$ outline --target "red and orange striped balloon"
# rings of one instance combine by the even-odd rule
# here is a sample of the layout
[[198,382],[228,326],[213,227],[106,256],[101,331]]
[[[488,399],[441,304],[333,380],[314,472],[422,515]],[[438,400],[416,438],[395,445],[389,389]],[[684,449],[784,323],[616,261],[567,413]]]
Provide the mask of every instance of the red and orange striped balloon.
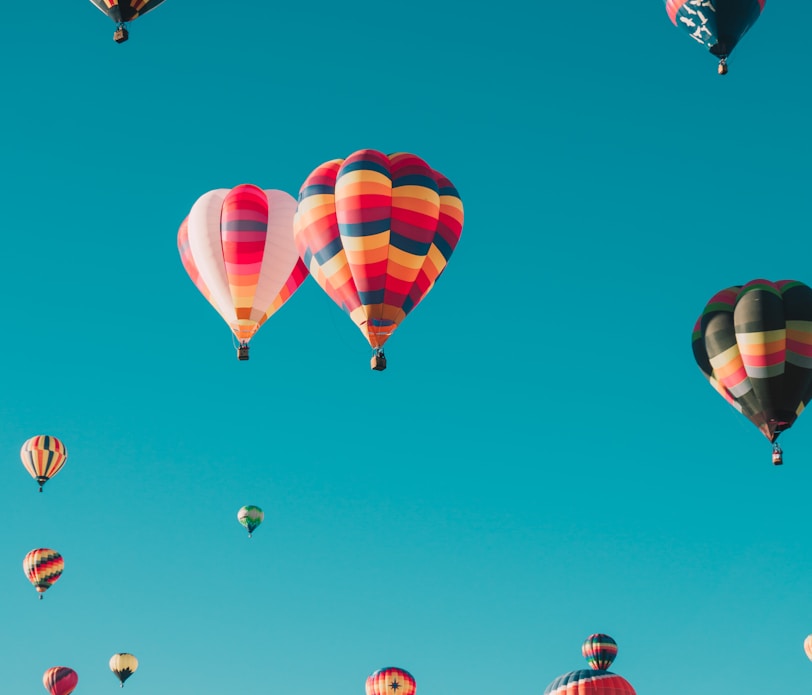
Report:
[[346,158],[329,161],[316,168],[302,185],[294,225],[295,240],[299,253],[316,281],[334,302],[349,315],[374,349],[380,349],[405,318],[429,292],[445,268],[459,240],[463,224],[463,207],[458,192],[450,181],[417,156],[405,153],[386,155],[375,150],[360,150]]
[[393,667],[388,667],[376,671],[367,678],[366,685],[366,695],[414,695],[416,691],[416,684],[414,678],[406,671],[402,669]]
[[42,598],[45,591],[53,585],[60,577],[64,569],[64,560],[60,553],[54,550],[46,548],[38,548],[27,553],[23,561],[23,568],[26,575]]
[[75,689],[78,682],[78,674],[71,668],[60,666],[48,668],[44,673],[43,678],[43,684],[46,689],[52,695],[70,695]]
[[27,440],[22,446],[20,454],[23,465],[29,473],[39,484],[39,490],[42,491],[42,486],[64,466],[67,458],[67,450],[63,443],[55,437],[44,435],[38,435]]

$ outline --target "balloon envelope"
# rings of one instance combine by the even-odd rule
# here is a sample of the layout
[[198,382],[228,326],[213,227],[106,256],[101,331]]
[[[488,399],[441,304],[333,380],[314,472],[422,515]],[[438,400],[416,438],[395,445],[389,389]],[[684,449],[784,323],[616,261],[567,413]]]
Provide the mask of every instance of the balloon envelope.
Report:
[[606,634],[596,633],[588,637],[584,642],[582,646],[582,653],[589,665],[593,669],[606,670],[610,667],[616,656],[618,649],[615,640]]
[[349,315],[373,348],[381,348],[405,318],[429,292],[444,269],[460,238],[463,222],[463,205],[452,183],[415,155],[403,153],[389,155],[373,150],[359,150],[345,159],[326,162],[312,172],[301,187],[294,227],[297,250],[316,281],[334,302]]
[[78,682],[78,674],[72,669],[67,667],[60,666],[47,669],[43,676],[43,686],[53,695],[70,695],[75,688]]
[[43,484],[61,470],[67,459],[67,450],[63,443],[55,437],[44,435],[38,435],[27,440],[22,446],[20,454],[23,465],[32,477],[39,483],[41,492]]
[[206,193],[198,199],[181,225],[178,234],[178,248],[182,264],[198,289],[228,324],[240,344],[246,345],[267,319],[279,309],[305,280],[308,272],[299,257],[293,239],[293,220],[297,202],[286,192],[275,190],[263,190],[245,183],[232,189],[219,189]]
[[249,537],[250,537],[254,530],[261,524],[264,519],[264,513],[261,508],[253,505],[247,505],[240,509],[237,516],[239,523],[247,529]]
[[694,357],[701,370],[716,391],[737,410],[745,416],[773,443],[781,432],[791,427],[812,396],[812,289],[799,281],[787,280],[772,282],[760,279],[722,290],[711,298],[695,326],[692,338]]
[[565,674],[553,680],[544,691],[544,695],[636,695],[635,690],[627,680],[618,675],[605,671],[590,669],[584,669]]
[[161,4],[165,0],[90,0],[96,7],[117,23],[129,22],[145,14]]
[[109,666],[111,670],[121,682],[122,686],[127,679],[138,669],[138,660],[134,655],[127,653],[117,653],[112,656],[109,662]]
[[27,553],[23,561],[23,568],[26,575],[32,584],[41,595],[59,579],[64,569],[64,561],[60,553],[54,550],[46,548],[38,548]]
[[414,678],[406,671],[402,669],[394,667],[388,667],[376,671],[367,678],[366,685],[366,695],[414,695],[416,691],[416,684]]
[[812,661],[812,634],[807,636],[804,642],[804,650],[808,658]]
[[666,0],[665,4],[667,13],[672,22],[683,29],[697,42],[707,47],[712,54],[719,58],[726,58],[744,35],[750,29],[760,16],[765,4],[765,0]]

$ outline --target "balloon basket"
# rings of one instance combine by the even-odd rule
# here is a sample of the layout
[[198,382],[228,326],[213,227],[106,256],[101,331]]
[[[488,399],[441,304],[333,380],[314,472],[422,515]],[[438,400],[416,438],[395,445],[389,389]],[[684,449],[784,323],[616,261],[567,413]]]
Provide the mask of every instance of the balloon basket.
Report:
[[128,40],[128,35],[129,37],[128,30],[124,27],[120,27],[115,30],[113,37],[115,42],[120,44]]
[[372,370],[378,371],[382,371],[386,369],[387,362],[384,354],[381,352],[375,354],[371,359],[370,365]]
[[238,360],[245,361],[249,359],[249,345],[239,345],[237,352]]

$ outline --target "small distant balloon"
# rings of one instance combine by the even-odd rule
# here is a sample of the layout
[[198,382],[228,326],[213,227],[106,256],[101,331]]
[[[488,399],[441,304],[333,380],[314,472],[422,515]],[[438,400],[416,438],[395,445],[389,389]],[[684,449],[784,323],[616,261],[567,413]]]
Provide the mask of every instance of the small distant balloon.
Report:
[[608,670],[615,658],[618,650],[617,645],[613,638],[605,634],[597,633],[588,637],[584,642],[582,646],[582,653],[591,668],[599,670]]
[[73,669],[62,666],[48,668],[44,673],[43,678],[43,684],[46,689],[52,695],[70,695],[74,690],[78,682],[78,675]]
[[117,653],[112,656],[109,662],[109,666],[111,670],[120,681],[122,688],[124,683],[138,668],[138,660],[134,655],[127,653]]
[[237,516],[239,523],[245,527],[248,531],[248,537],[250,538],[254,530],[261,524],[264,519],[264,512],[258,506],[250,505],[242,507],[238,512]]
[[415,680],[411,674],[402,669],[394,667],[388,667],[377,670],[368,677],[366,683],[366,695],[414,695],[416,691],[416,685]]
[[24,442],[21,449],[21,459],[25,468],[29,473],[39,484],[39,491],[42,492],[43,486],[48,480],[61,470],[65,463],[68,455],[65,445],[56,437],[45,435],[37,435]]
[[54,584],[61,577],[64,567],[64,561],[60,553],[54,550],[46,548],[38,548],[27,553],[23,561],[23,568],[26,575],[42,599],[44,592]]
[[804,639],[804,650],[808,658],[812,661],[812,633]]

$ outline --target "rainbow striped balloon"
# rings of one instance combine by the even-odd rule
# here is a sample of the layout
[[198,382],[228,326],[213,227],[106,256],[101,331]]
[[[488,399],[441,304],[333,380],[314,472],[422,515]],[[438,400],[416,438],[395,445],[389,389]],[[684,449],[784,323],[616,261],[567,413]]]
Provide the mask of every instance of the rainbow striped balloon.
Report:
[[416,683],[412,675],[402,669],[394,667],[388,667],[377,670],[368,677],[366,681],[366,695],[414,695],[416,692]]
[[206,193],[197,200],[178,231],[178,248],[182,264],[195,285],[229,325],[240,345],[245,347],[266,320],[284,304],[308,276],[307,270],[299,257],[293,239],[293,220],[297,202],[287,193],[277,190],[264,190],[245,183],[232,189],[219,189]]
[[65,463],[68,455],[65,445],[55,437],[44,435],[38,435],[27,440],[22,446],[20,454],[23,465],[28,472],[39,484],[39,491],[42,492],[43,486],[48,480],[61,470]]
[[374,349],[379,350],[406,317],[426,296],[444,270],[459,240],[463,224],[463,206],[458,193],[450,181],[414,154],[402,153],[387,155],[375,150],[360,150],[346,158],[329,161],[316,168],[302,185],[294,225],[295,240],[299,253],[316,281],[334,302],[349,315]]
[[64,560],[60,553],[54,550],[46,548],[36,548],[25,555],[23,562],[23,568],[26,575],[42,599],[45,591],[53,585],[61,576],[64,569]]
[[615,658],[618,650],[617,645],[614,639],[608,635],[600,633],[596,633],[589,636],[582,645],[582,653],[591,669],[608,670]]

